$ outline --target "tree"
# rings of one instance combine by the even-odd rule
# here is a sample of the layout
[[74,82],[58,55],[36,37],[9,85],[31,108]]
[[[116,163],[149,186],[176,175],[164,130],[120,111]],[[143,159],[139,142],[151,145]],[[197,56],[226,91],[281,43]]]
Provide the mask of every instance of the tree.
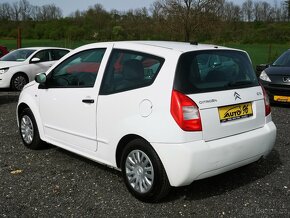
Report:
[[125,40],[126,38],[126,34],[123,27],[121,26],[114,26],[112,30],[112,39],[115,40]]
[[159,20],[160,17],[162,17],[162,4],[160,2],[156,1],[155,2],[154,1],[150,7],[150,11],[152,15],[153,19],[158,20]]
[[290,0],[285,0],[285,4],[284,2],[287,13],[287,18],[289,22],[290,20]]
[[11,13],[13,9],[12,8],[10,4],[8,3],[2,3],[4,4],[0,4],[0,20],[12,20],[12,13]]
[[232,22],[233,21],[239,21],[241,16],[240,17],[241,13],[241,10],[239,6],[238,5],[234,5],[233,2],[226,2],[224,5],[222,18],[223,18],[224,21]]
[[49,4],[47,5],[43,5],[40,10],[39,12],[40,14],[39,13],[40,20],[53,20],[60,19],[62,17],[62,13],[61,9],[53,4]]
[[111,32],[112,28],[111,17],[110,15],[104,8],[101,4],[97,4],[92,7],[89,8],[84,14],[84,21],[83,26],[86,30],[86,34],[90,36],[90,38],[100,41],[106,40],[107,39],[111,37]]
[[32,7],[28,1],[26,0],[20,0],[19,3],[20,16],[22,16],[19,18],[23,21],[28,20],[30,17],[30,15]]
[[273,16],[273,12],[274,10],[269,3],[268,3],[264,1],[254,2],[254,13],[255,21],[272,21],[274,20]]
[[252,21],[253,21],[253,8],[254,4],[252,0],[246,0],[242,5],[242,11],[244,20],[249,22]]
[[204,24],[203,20],[204,21],[206,17],[205,15],[213,14],[219,11],[224,1],[222,0],[158,0],[162,8],[163,16],[165,17],[166,21],[169,25],[168,27],[170,28],[173,34],[182,31],[184,36],[184,41],[190,41],[193,33],[200,25],[200,24]]
[[12,5],[12,19],[16,21],[19,21],[20,20],[20,16],[18,15],[20,15],[20,11],[21,11],[19,2],[14,2]]

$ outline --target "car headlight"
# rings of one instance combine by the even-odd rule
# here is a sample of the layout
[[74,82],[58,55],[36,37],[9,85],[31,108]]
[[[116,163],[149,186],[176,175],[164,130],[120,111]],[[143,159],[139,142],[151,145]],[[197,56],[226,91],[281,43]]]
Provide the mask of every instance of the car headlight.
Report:
[[265,71],[262,71],[259,78],[262,80],[269,82],[271,82],[271,80]]
[[0,74],[2,74],[6,73],[9,69],[10,68],[1,68],[0,70]]

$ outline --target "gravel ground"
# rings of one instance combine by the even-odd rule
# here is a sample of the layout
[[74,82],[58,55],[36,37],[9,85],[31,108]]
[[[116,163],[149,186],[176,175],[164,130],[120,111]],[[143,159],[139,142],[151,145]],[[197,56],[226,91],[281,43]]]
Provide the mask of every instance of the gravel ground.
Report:
[[274,149],[267,159],[258,162],[214,177],[194,182],[190,186],[174,188],[166,199],[162,203],[154,204],[146,204],[137,200],[129,194],[122,180],[121,173],[98,164],[63,150],[52,146],[42,150],[34,151],[25,148],[21,142],[16,123],[15,110],[18,93],[12,93],[0,90],[0,217],[184,217],[249,217],[290,217],[290,107],[272,106],[273,119],[278,129],[277,141]]

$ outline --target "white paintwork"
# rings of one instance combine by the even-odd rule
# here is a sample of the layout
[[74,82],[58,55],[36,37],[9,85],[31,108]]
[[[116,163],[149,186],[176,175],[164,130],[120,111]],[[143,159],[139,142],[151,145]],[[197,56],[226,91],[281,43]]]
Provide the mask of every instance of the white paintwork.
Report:
[[203,140],[192,142],[179,144],[151,143],[156,150],[160,157],[166,170],[171,186],[181,186],[190,184],[192,181],[205,178],[216,175],[253,162],[268,154],[272,149],[275,142],[276,134],[276,128],[272,121],[261,128],[241,134],[239,134],[228,137],[207,142]]
[[[117,168],[116,157],[116,152],[118,144],[123,137],[132,134],[143,138],[150,143],[162,161],[171,185],[176,186],[187,185],[195,180],[212,176],[255,161],[269,153],[274,145],[276,136],[276,128],[271,118],[271,114],[266,117],[261,87],[257,87],[209,93],[189,95],[199,106],[202,119],[203,132],[186,132],[180,129],[172,117],[170,111],[171,95],[177,62],[180,55],[184,52],[197,50],[220,49],[215,46],[209,45],[191,45],[187,43],[138,41],[136,42],[117,42],[90,44],[79,48],[70,53],[67,58],[81,51],[94,48],[107,48],[100,67],[95,85],[91,88],[75,89],[68,88],[64,89],[38,89],[39,84],[32,82],[25,87],[20,96],[18,106],[24,103],[30,107],[36,119],[39,129],[41,139],[98,162]],[[143,52],[162,57],[166,59],[155,81],[151,86],[109,95],[98,95],[101,83],[110,54],[113,48],[124,49]],[[222,124],[219,122],[217,107],[244,102],[253,102],[254,117],[252,117]],[[88,97],[95,100],[93,104],[84,104],[81,100]],[[233,94],[236,90],[241,96],[241,101],[234,101]],[[63,58],[56,65],[47,71],[47,75],[60,63],[66,58]],[[212,103],[202,103],[203,100],[217,99]]]
[[[265,117],[264,102],[263,95],[261,95],[262,91],[261,87],[251,87],[253,88],[248,88],[237,90],[215,92],[196,94],[190,96],[199,106],[202,119],[203,131],[203,140],[208,141],[220,138],[245,132],[259,128],[262,128],[265,124]],[[230,122],[220,123],[217,107],[225,105],[232,105],[246,102],[252,102],[253,116],[246,119],[242,119]],[[214,99],[217,101],[207,104],[202,104],[200,103],[206,99]],[[239,93],[242,98],[237,100],[233,97],[235,92]]]
[[[96,151],[97,147],[96,134],[96,95],[93,95],[93,90],[89,88],[77,89],[61,89],[43,89],[39,90],[39,106],[41,119],[43,124],[44,134],[52,141],[57,141],[68,146],[81,147],[90,151]],[[86,98],[93,99],[95,102],[91,104],[82,103],[82,99]]]
[[17,73],[23,73],[28,77],[29,81],[29,82],[33,80],[34,80],[36,74],[41,72],[45,72],[57,61],[49,61],[32,63],[31,61],[38,52],[43,50],[58,49],[66,50],[70,51],[70,49],[53,47],[30,47],[24,49],[31,49],[35,50],[32,54],[23,61],[22,62],[12,61],[0,61],[0,69],[7,68],[9,68],[9,70],[3,74],[0,74],[0,88],[9,88],[12,77]]
[[[57,142],[67,147],[73,147],[81,150],[93,152],[97,150],[97,128],[96,123],[97,111],[97,103],[98,97],[96,94],[99,90],[99,85],[91,88],[63,88],[39,89],[38,93],[39,99],[39,109],[43,125],[44,133],[48,140],[54,144]],[[90,104],[81,102],[84,99],[90,99],[95,101]],[[109,59],[110,49],[108,48],[104,59]],[[102,80],[99,75],[96,80]],[[104,70],[104,65],[102,66]]]

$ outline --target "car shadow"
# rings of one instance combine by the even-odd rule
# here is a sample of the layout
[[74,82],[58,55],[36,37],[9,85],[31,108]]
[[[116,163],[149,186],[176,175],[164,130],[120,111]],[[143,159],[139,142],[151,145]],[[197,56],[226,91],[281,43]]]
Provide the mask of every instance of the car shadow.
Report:
[[[104,171],[106,171],[115,175],[121,176],[120,177],[120,178],[122,177],[121,172],[112,168],[112,167],[105,165],[102,164],[95,161],[91,160],[87,158],[74,153],[56,146],[49,144],[47,144],[47,149],[51,149],[53,148],[57,149],[57,151],[62,153],[67,156],[71,158],[76,159],[89,165],[94,167],[98,167],[100,169]],[[125,183],[124,186],[125,188]]]
[[[171,202],[175,201],[179,199],[183,199],[189,201],[201,200],[215,196],[222,195],[226,193],[244,186],[255,182],[256,181],[269,175],[278,169],[282,164],[278,151],[274,149],[265,160],[263,158],[256,162],[234,170],[212,177],[200,180],[194,182],[190,185],[182,187],[173,187],[170,192],[168,196],[159,203]],[[119,178],[117,183],[122,183],[122,177],[121,172],[96,162],[60,148],[55,147],[58,151],[72,158],[77,159],[87,164],[117,176]]]
[[273,150],[266,159],[262,159],[256,162],[234,170],[212,177],[200,180],[194,182],[188,186],[173,188],[170,195],[164,201],[173,201],[182,198],[189,201],[200,200],[215,196],[221,195],[249,184],[254,182],[272,173],[278,169],[282,164],[279,154],[277,150]]
[[11,91],[7,89],[0,89],[0,105],[1,105],[17,102],[19,97],[20,92],[12,91]]

